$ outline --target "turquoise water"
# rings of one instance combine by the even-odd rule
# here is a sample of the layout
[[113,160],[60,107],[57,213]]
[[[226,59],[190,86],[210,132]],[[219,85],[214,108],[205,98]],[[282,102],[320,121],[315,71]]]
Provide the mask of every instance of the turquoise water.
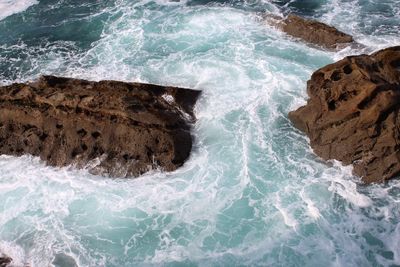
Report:
[[[85,170],[48,168],[36,158],[0,156],[0,250],[13,257],[17,266],[161,266],[400,266],[400,180],[395,180],[383,185],[363,186],[351,173],[351,167],[343,167],[337,162],[324,162],[313,154],[304,135],[292,127],[286,114],[306,102],[306,81],[316,69],[350,54],[367,53],[386,47],[400,44],[400,2],[395,0],[269,1],[222,1],[190,0],[178,2],[163,0],[150,1],[0,0],[0,84],[34,79],[41,74],[53,74],[96,80],[108,79],[149,82],[201,89],[203,94],[196,107],[197,120],[193,130],[195,141],[193,153],[184,166],[171,174],[155,171],[137,179],[111,179],[91,175]],[[356,40],[367,45],[364,50],[347,49],[334,53],[311,48],[286,36],[265,24],[257,14],[265,10],[278,14],[293,12],[325,21],[353,35]]]

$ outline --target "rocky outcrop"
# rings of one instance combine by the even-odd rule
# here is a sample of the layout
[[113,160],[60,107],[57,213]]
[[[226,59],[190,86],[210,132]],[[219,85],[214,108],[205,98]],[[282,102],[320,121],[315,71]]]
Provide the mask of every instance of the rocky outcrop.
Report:
[[195,120],[193,109],[200,92],[194,90],[145,84],[108,81],[93,82],[89,81],[49,76],[44,76],[36,82],[24,84],[14,84],[0,88],[0,154],[14,155],[18,156],[26,154],[37,156],[52,166],[64,166],[72,164],[80,168],[87,167],[92,173],[104,173],[114,176],[137,176],[155,168],[161,168],[166,171],[171,171],[181,166],[189,156],[192,146],[192,138],[190,132],[190,124]]
[[12,261],[12,259],[4,255],[1,255],[0,253],[0,267],[5,267],[9,266],[9,265]]
[[312,147],[315,153],[325,159],[336,159],[341,161],[345,164],[353,164],[355,174],[359,175],[367,183],[387,180],[400,174],[400,46],[385,49],[370,55],[351,56],[317,70],[307,84],[307,91],[309,98],[307,104],[295,111],[289,113],[289,117],[295,126],[309,136]]
[[309,43],[331,50],[341,49],[347,46],[356,44],[353,39],[353,37],[347,34],[340,31],[333,27],[315,20],[308,19],[292,14],[288,15],[285,19],[280,17],[269,14],[264,16],[266,22],[271,25],[276,27],[282,31],[289,35],[303,40]]

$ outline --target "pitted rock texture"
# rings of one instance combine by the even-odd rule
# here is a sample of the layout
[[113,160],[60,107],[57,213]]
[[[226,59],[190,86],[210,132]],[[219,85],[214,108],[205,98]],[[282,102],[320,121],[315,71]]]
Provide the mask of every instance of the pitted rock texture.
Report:
[[356,44],[352,36],[342,32],[333,27],[318,21],[304,18],[293,14],[289,14],[286,18],[282,18],[277,16],[271,15],[265,15],[264,17],[267,23],[278,28],[279,29],[289,35],[303,40],[309,43],[331,50],[341,49],[347,46]]
[[161,168],[166,171],[172,171],[181,166],[189,156],[192,147],[191,124],[194,120],[193,109],[201,91],[147,84],[106,81],[95,82],[50,76],[44,76],[36,82],[24,84],[16,84],[0,87],[0,154],[14,155],[18,156],[26,154],[37,156],[52,166],[64,166],[72,164],[79,168],[87,168],[93,173],[120,177],[129,176],[137,176],[155,168]]
[[364,55],[347,57],[333,64],[328,65],[316,71],[306,85],[309,98],[307,104],[295,111],[289,113],[289,117],[295,126],[309,136],[312,147],[315,153],[325,159],[336,159],[341,161],[345,164],[354,164],[354,174],[360,175],[366,183],[385,181],[400,174],[400,46],[385,49],[370,55]]

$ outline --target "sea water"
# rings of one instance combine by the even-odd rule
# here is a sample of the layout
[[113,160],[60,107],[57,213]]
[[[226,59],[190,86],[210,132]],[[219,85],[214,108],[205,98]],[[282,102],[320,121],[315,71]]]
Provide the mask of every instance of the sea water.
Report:
[[[400,43],[400,0],[338,0],[278,1],[139,0],[0,0],[0,84],[33,80],[43,73],[95,80],[107,79],[144,82],[193,88],[203,91],[195,109],[197,120],[193,126],[194,146],[191,156],[182,168],[170,173],[155,170],[136,179],[113,179],[91,175],[85,170],[48,167],[37,158],[0,156],[0,250],[13,258],[16,266],[220,266],[400,266],[400,180],[393,180],[385,184],[365,186],[351,174],[351,168],[334,161],[325,162],[313,154],[306,136],[294,128],[288,119],[287,113],[306,102],[306,82],[314,71],[347,55],[371,52]],[[265,11],[282,15],[292,12],[326,22],[350,34],[367,47],[357,50],[348,48],[335,53],[314,48],[287,36],[264,23],[260,14]]]

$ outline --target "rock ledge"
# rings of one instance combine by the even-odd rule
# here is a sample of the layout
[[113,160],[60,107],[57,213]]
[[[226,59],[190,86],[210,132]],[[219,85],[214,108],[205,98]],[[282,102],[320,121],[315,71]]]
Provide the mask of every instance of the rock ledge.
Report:
[[268,14],[264,16],[266,22],[271,25],[276,27],[287,34],[296,38],[302,39],[307,42],[329,50],[334,50],[341,49],[347,46],[352,45],[356,45],[356,43],[353,39],[353,37],[347,34],[340,31],[333,27],[318,21],[304,18],[293,14],[289,14],[286,18],[283,18],[273,15]]
[[80,168],[86,167],[93,173],[104,173],[113,176],[137,176],[155,168],[161,168],[166,171],[171,171],[182,165],[189,156],[192,147],[191,124],[194,120],[193,108],[201,91],[147,84],[106,81],[95,82],[50,76],[44,76],[34,83],[16,84],[0,87],[0,154],[14,155],[18,156],[26,154],[37,156],[52,166],[64,166],[72,164]]
[[309,98],[307,104],[295,111],[289,113],[289,117],[295,126],[309,136],[311,145],[315,153],[325,159],[336,159],[342,161],[345,165],[354,164],[354,173],[360,176],[367,183],[385,181],[400,174],[400,46],[385,49],[370,55],[364,55],[347,57],[333,64],[328,65],[314,72],[307,84],[307,91]]

